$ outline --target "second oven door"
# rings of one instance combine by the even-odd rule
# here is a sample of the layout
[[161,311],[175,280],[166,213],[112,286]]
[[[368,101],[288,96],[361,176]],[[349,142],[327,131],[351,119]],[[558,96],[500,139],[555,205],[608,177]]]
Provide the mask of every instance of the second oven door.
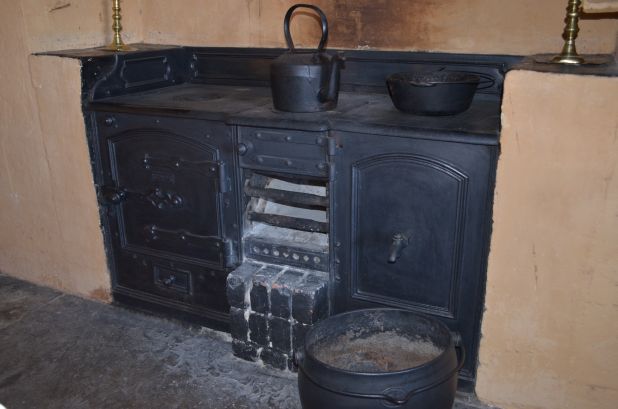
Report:
[[472,378],[474,373],[484,286],[484,272],[491,215],[492,170],[495,159],[495,147],[451,142],[418,139],[347,133],[337,133],[333,197],[336,214],[332,229],[335,256],[334,273],[335,284],[334,299],[335,312],[382,306],[402,308],[432,315],[441,320],[461,336],[471,359],[466,361],[463,373]]

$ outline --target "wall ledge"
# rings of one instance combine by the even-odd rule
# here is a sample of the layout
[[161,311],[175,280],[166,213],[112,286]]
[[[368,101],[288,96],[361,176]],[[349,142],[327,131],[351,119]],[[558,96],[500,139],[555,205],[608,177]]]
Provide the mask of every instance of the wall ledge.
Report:
[[547,63],[540,63],[536,61],[543,58],[551,57],[554,55],[546,54],[540,54],[527,57],[523,59],[520,63],[513,66],[511,70],[520,70],[540,72],[560,74],[567,74],[584,76],[589,75],[593,76],[614,77],[618,77],[618,62],[615,56],[611,55],[585,55],[582,57],[609,57],[611,62],[600,65],[571,65]]

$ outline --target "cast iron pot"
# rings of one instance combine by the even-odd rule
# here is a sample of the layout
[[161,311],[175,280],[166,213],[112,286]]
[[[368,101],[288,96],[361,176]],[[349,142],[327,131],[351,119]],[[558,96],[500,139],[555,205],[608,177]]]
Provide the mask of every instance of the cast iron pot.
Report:
[[[453,115],[463,112],[469,108],[481,79],[479,75],[464,72],[446,71],[437,71],[435,72],[402,72],[390,75],[387,79],[388,90],[395,107],[402,112],[424,115]],[[493,85],[493,80],[488,80],[487,83],[483,83],[480,89],[487,88]]]
[[[299,366],[298,380],[301,403],[304,409],[371,409],[386,408],[451,409],[457,387],[457,374],[465,359],[463,349],[459,347],[460,355],[456,353],[453,337],[446,326],[436,319],[408,311],[396,309],[366,309],[335,315],[314,325],[305,338],[304,349],[296,358]],[[404,355],[398,355],[397,343],[390,345],[389,340],[398,340],[402,338],[414,342],[419,340],[429,342],[439,351],[438,355],[421,364],[406,369]],[[352,352],[354,342],[370,339],[376,335],[382,340],[373,347],[363,346],[362,350]],[[345,357],[334,366],[331,357]],[[391,371],[383,369],[392,364],[397,368]]]
[[[337,106],[340,78],[340,70],[343,64],[344,58],[338,54],[330,56],[324,50],[328,37],[328,25],[326,17],[322,11],[316,6],[307,4],[296,4],[287,11],[284,21],[284,33],[289,50],[274,60],[270,67],[273,102],[276,109],[289,112],[314,112],[332,110]],[[299,8],[307,8],[316,12],[320,17],[322,28],[322,36],[317,50],[305,51],[296,50],[289,29],[290,20],[294,11]]]

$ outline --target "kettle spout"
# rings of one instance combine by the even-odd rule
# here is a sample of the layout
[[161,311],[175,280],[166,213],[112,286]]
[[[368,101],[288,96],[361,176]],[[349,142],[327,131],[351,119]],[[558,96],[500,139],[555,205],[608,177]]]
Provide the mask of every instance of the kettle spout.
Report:
[[339,90],[340,76],[340,70],[344,67],[345,57],[341,54],[337,54],[332,57],[330,63],[330,74],[328,77],[328,82],[322,86],[319,95],[320,102],[337,101],[338,97]]

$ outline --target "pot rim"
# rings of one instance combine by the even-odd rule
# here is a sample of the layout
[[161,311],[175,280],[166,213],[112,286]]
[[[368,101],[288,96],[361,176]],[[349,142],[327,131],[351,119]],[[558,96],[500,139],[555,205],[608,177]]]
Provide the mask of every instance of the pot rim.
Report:
[[332,366],[316,358],[310,351],[307,344],[307,339],[310,334],[319,323],[327,320],[316,323],[307,333],[303,342],[303,350],[307,358],[319,365],[324,367],[329,370],[349,375],[358,375],[370,377],[383,377],[393,375],[402,375],[424,370],[429,367],[433,366],[444,360],[449,351],[455,347],[453,337],[450,331],[446,325],[440,321],[434,318],[424,314],[399,308],[388,308],[369,308],[349,311],[339,314],[334,315],[328,318],[346,316],[356,314],[363,312],[384,312],[391,311],[402,312],[406,314],[413,315],[435,322],[448,336],[448,346],[438,355],[434,358],[420,365],[396,371],[378,372],[372,372],[352,371]]
[[462,71],[406,71],[392,74],[387,77],[387,82],[395,83],[402,83],[413,86],[428,87],[438,85],[465,84],[470,85],[479,84],[481,77],[478,75],[470,72]]

